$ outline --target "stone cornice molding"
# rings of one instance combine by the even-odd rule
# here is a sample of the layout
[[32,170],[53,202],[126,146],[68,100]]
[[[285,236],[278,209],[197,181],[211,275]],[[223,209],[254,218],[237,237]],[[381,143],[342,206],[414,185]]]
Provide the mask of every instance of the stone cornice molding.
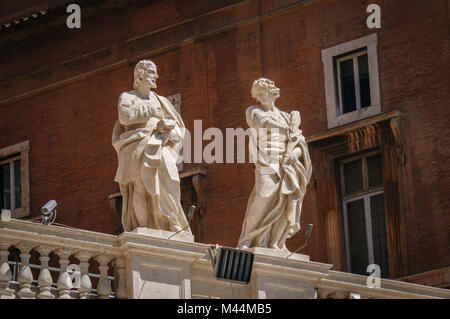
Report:
[[[117,262],[117,266],[121,273],[121,283],[120,294],[121,298],[140,298],[144,283],[162,284],[155,296],[165,297],[167,287],[162,280],[166,280],[179,288],[171,290],[180,298],[191,298],[191,296],[208,296],[213,297],[226,296],[224,289],[229,286],[229,282],[216,280],[207,252],[208,245],[191,241],[171,240],[139,233],[127,232],[117,236],[51,225],[44,225],[27,221],[13,219],[7,222],[0,220],[0,242],[4,251],[11,245],[19,248],[24,256],[33,248],[45,254],[52,250],[67,262],[69,255],[79,256],[83,262],[83,268],[91,256],[100,263],[103,282],[107,283],[106,272],[109,261]],[[247,285],[239,285],[236,289],[241,296],[255,298],[284,296],[293,294],[300,298],[314,298],[314,289],[320,298],[349,298],[351,294],[360,294],[362,298],[450,298],[450,294],[448,290],[385,279],[381,279],[381,288],[369,288],[366,283],[368,277],[331,270],[332,265],[301,260],[295,260],[259,253],[255,253],[251,282]],[[101,297],[107,297],[110,292],[110,287],[103,283]],[[144,298],[154,290],[146,290]]]
[[398,110],[394,110],[389,112],[374,116],[355,122],[337,127],[327,130],[323,132],[307,136],[306,137],[306,141],[309,143],[314,143],[320,141],[322,141],[326,139],[343,135],[351,135],[354,131],[359,130],[363,130],[367,126],[373,126],[381,122],[387,121],[397,117],[404,117],[406,114]]
[[334,138],[340,138],[342,144],[342,137],[345,137],[345,142],[348,146],[351,152],[355,152],[376,147],[380,145],[383,139],[382,134],[383,130],[387,127],[392,134],[391,142],[395,150],[397,162],[399,166],[404,166],[406,162],[405,143],[405,120],[406,114],[398,110],[395,110],[390,112],[370,117],[359,121],[333,128],[317,134],[311,135],[306,137],[307,142],[313,145],[316,143],[328,141]]

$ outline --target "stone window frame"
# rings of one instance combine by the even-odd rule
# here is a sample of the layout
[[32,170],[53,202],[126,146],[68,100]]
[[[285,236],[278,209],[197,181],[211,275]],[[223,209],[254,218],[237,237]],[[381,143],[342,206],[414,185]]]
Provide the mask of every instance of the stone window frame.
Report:
[[[367,158],[378,155],[378,156],[383,157],[379,148],[378,148],[374,150],[364,151],[356,155],[352,154],[342,159],[336,159],[339,163],[339,177],[340,183],[337,181],[340,187],[340,198],[342,205],[343,220],[345,243],[347,272],[353,272],[351,265],[351,259],[350,252],[351,250],[349,233],[347,204],[357,200],[364,200],[364,207],[365,225],[368,256],[368,264],[375,264],[373,232],[372,213],[372,209],[370,205],[370,197],[383,194],[383,203],[385,195],[383,183],[375,186],[369,186],[368,175],[368,169]],[[347,193],[345,189],[344,172],[344,165],[357,160],[361,160],[362,167],[363,190],[350,193]],[[389,275],[389,269],[382,271]],[[380,172],[382,177],[382,169]]]
[[344,159],[354,157],[363,153],[377,151],[382,155],[382,169],[386,219],[389,266],[389,278],[393,279],[406,276],[406,255],[407,239],[404,227],[404,210],[402,193],[403,189],[399,176],[405,168],[406,159],[404,134],[405,128],[405,114],[397,110],[381,114],[306,137],[310,152],[312,162],[314,167],[312,179],[316,199],[317,211],[320,217],[320,226],[325,230],[323,239],[329,263],[333,264],[335,270],[347,272],[346,250],[342,198],[340,171],[340,162]]
[[21,165],[21,188],[22,204],[20,208],[15,209],[11,211],[11,217],[17,219],[29,216],[30,214],[30,197],[29,174],[29,140],[23,142],[8,146],[0,149],[0,159],[11,156],[16,154],[20,157]]
[[[377,32],[373,34],[343,43],[321,50],[322,60],[324,68],[325,93],[327,108],[327,125],[329,129],[376,115],[381,114],[380,88],[379,81],[378,56],[377,51]],[[367,50],[369,71],[369,80],[370,88],[371,106],[356,110],[345,114],[339,114],[340,110],[339,99],[337,89],[335,71],[335,58],[342,55],[363,49]]]

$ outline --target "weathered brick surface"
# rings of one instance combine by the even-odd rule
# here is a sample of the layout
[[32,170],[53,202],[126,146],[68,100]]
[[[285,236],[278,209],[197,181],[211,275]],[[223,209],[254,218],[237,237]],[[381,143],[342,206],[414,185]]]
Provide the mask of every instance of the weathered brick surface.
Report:
[[[252,102],[250,88],[253,80],[261,76],[270,77],[282,90],[277,105],[284,110],[299,109],[302,115],[302,128],[306,136],[325,131],[327,126],[321,49],[377,32],[382,112],[398,109],[406,113],[407,165],[400,170],[401,211],[406,233],[407,259],[407,275],[448,265],[450,258],[449,169],[447,163],[449,156],[448,118],[449,81],[448,3],[444,0],[430,2],[393,0],[377,1],[312,1],[296,6],[297,1],[195,1],[195,5],[173,0],[151,2],[137,1],[125,6],[101,6],[96,14],[87,4],[81,30],[69,30],[62,24],[14,42],[5,43],[12,33],[0,35],[0,148],[26,140],[31,141],[30,160],[31,207],[34,215],[48,199],[56,199],[59,205],[58,222],[75,227],[112,233],[114,228],[106,197],[119,188],[113,180],[117,163],[116,155],[111,145],[111,132],[117,117],[116,105],[119,93],[131,89],[133,68],[137,58],[149,57],[159,66],[158,93],[164,95],[182,92],[182,118],[192,133],[194,119],[203,120],[203,128],[246,127],[244,111]],[[187,168],[198,165],[208,168],[207,213],[204,219],[204,242],[233,246],[237,243],[247,203],[254,181],[253,164],[203,164],[185,164]],[[303,251],[316,261],[327,262],[322,219],[316,208],[315,188],[310,184],[305,200],[301,225],[313,222],[315,226],[310,245]],[[139,41],[134,38],[206,13],[219,16],[210,22],[209,15],[162,37]],[[366,8],[369,3],[379,3],[382,11],[382,28],[376,31],[366,28]],[[299,234],[288,241],[288,247],[294,249],[303,243],[303,235]],[[177,45],[164,51],[154,51],[160,43]],[[21,98],[19,94],[37,89],[45,85],[51,86]],[[279,14],[272,11],[290,4],[295,5]],[[181,38],[196,38],[180,46]],[[23,36],[27,29],[23,27],[14,32]],[[204,33],[223,27],[227,28],[209,35]],[[82,78],[65,79],[82,74]],[[53,19],[64,21],[64,15]]]

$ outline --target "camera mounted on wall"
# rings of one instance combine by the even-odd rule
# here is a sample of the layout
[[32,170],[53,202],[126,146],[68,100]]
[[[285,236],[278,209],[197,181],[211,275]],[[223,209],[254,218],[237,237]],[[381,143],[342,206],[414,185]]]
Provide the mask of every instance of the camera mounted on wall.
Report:
[[56,210],[57,204],[55,200],[50,200],[41,208],[42,220],[42,224],[49,225],[53,224],[56,218]]

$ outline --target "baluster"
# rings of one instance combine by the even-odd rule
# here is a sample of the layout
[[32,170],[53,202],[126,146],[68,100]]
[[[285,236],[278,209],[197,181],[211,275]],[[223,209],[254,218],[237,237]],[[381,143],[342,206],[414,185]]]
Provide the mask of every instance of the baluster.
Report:
[[89,294],[92,289],[92,284],[90,279],[88,275],[89,261],[91,257],[91,256],[86,253],[79,253],[76,257],[78,258],[80,262],[79,267],[80,265],[80,289],[79,287],[80,295],[80,299],[87,299],[89,298]]
[[115,280],[117,284],[116,291],[116,298],[122,299],[126,299],[127,297],[126,282],[126,275],[125,260],[122,258],[117,258],[115,261],[115,265],[117,270],[117,274],[116,275]]
[[28,244],[20,244],[16,247],[20,249],[20,257],[21,263],[18,276],[17,278],[19,283],[20,283],[19,290],[16,294],[22,299],[30,299],[35,298],[35,293],[31,289],[31,284],[33,280],[33,275],[31,269],[29,265],[29,260],[31,256],[30,252],[32,248],[32,246]]
[[11,279],[12,275],[8,261],[8,256],[9,254],[8,249],[11,244],[4,242],[0,242],[0,299],[13,299],[14,290],[9,288],[9,282]]
[[107,278],[108,274],[108,262],[109,262],[111,258],[107,256],[97,256],[96,259],[99,263],[100,277],[97,287],[97,293],[100,299],[108,299],[111,292],[111,287],[110,280]]
[[38,299],[52,299],[56,297],[51,293],[52,277],[48,268],[48,264],[50,259],[49,255],[52,249],[45,247],[40,249],[40,256],[39,258],[41,262],[41,268],[40,273],[38,279],[39,289],[39,293],[37,296]]
[[60,272],[59,277],[57,283],[57,287],[59,291],[59,295],[58,299],[71,299],[70,292],[71,287],[72,289],[72,281],[68,272],[67,273],[67,268],[69,261],[68,257],[72,254],[71,253],[64,250],[65,251],[61,250],[58,254],[60,258],[59,262],[60,264]]

